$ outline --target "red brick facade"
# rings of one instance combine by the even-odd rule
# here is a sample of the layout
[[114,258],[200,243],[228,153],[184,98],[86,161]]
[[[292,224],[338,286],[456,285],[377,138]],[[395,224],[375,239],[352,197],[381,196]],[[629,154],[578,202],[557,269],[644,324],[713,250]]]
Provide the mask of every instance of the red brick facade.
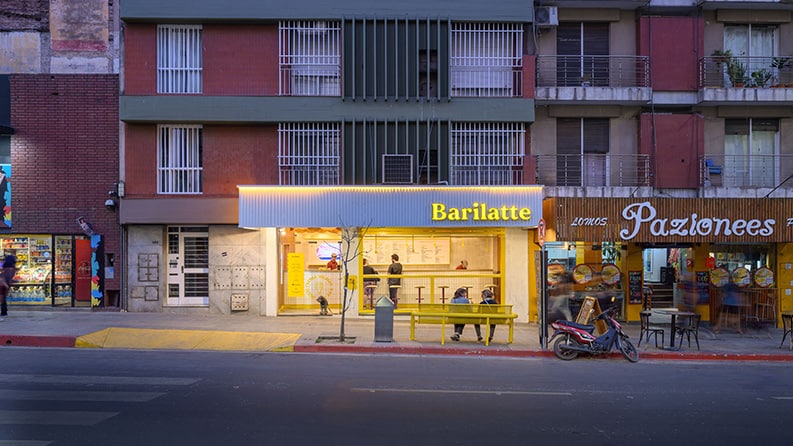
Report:
[[[12,178],[13,233],[28,234],[35,233],[82,234],[75,218],[83,216],[91,223],[96,232],[104,236],[106,253],[114,253],[116,260],[115,269],[121,270],[120,232],[116,213],[105,208],[108,193],[119,180],[119,158],[118,75],[59,75],[10,75],[13,137],[11,150]],[[120,290],[119,274],[114,279],[106,280],[106,290]]]

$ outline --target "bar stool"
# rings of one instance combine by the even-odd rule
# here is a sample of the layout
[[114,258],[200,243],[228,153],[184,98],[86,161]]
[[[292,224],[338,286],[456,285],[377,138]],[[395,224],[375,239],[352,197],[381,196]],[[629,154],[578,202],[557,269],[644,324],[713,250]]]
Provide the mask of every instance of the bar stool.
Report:
[[369,285],[365,285],[366,294],[368,295],[369,305],[369,309],[373,309],[373,299],[374,291],[377,287],[377,285],[375,284],[367,284]]
[[[389,285],[389,289],[392,290],[396,289],[395,298],[393,299],[394,309],[396,309],[398,304],[398,291],[401,287],[401,285]],[[391,294],[392,293],[389,293],[389,298]]]
[[421,295],[421,292],[424,287],[426,286],[420,285],[414,287],[417,289],[418,295],[417,300],[419,307],[421,304],[422,299]]
[[793,312],[785,312],[781,314],[781,318],[783,323],[783,337],[781,342],[779,348],[781,348],[787,336],[790,335],[790,350],[793,350]]
[[442,296],[441,297],[442,304],[445,304],[445,290],[449,288],[449,286],[447,285],[442,285],[437,287],[440,289],[441,289]]
[[464,285],[460,287],[463,288],[465,288],[466,292],[469,296],[469,300],[470,298],[470,289],[474,287],[471,285]]

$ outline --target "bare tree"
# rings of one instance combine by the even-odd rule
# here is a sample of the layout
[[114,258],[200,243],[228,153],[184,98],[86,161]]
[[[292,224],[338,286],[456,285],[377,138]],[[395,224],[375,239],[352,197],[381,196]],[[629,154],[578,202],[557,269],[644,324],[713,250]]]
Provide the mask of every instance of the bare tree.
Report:
[[343,290],[340,314],[341,318],[339,340],[339,342],[345,342],[346,335],[345,328],[346,313],[350,306],[352,298],[352,294],[349,288],[350,265],[359,255],[358,244],[365,235],[369,227],[368,225],[363,228],[357,228],[345,227],[342,221],[341,234],[342,241],[341,246],[341,266],[343,274]]

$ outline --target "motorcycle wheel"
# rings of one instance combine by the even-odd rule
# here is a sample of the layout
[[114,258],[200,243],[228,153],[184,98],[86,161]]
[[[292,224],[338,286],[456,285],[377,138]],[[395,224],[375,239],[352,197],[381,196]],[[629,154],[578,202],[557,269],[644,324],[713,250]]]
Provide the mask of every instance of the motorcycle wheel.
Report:
[[572,360],[578,357],[578,351],[565,349],[564,350],[563,346],[577,346],[580,344],[569,335],[562,335],[556,339],[556,340],[553,344],[553,349],[555,354],[559,359],[567,361]]
[[633,363],[637,362],[639,359],[639,355],[637,350],[631,342],[626,338],[620,338],[618,337],[616,341],[618,349],[619,349],[625,359]]

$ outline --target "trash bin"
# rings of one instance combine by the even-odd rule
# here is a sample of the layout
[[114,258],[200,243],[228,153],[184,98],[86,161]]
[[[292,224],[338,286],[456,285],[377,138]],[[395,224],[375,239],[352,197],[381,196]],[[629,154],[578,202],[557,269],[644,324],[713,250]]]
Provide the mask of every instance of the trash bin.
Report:
[[392,300],[388,297],[384,295],[380,297],[375,305],[375,327],[374,342],[393,342],[393,331],[394,305]]

